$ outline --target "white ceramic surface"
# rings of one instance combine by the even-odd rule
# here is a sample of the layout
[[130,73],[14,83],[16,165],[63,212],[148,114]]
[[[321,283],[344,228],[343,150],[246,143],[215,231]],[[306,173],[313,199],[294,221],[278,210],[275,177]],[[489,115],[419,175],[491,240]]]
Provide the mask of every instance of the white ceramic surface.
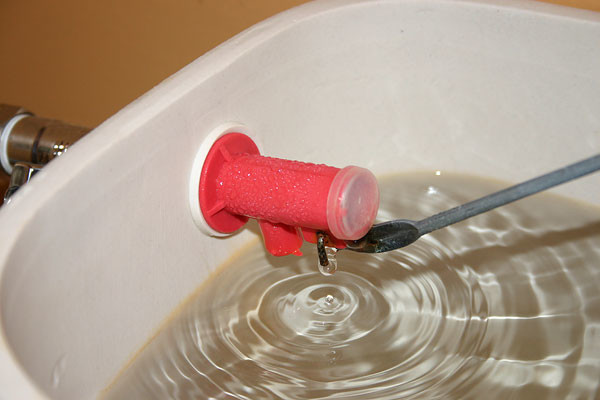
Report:
[[[0,338],[0,399],[78,399],[95,398],[173,309],[234,251],[255,236],[247,230],[224,240],[206,236],[194,225],[188,205],[188,184],[194,158],[205,136],[222,123],[236,121],[248,127],[261,139],[264,154],[340,166],[355,164],[381,174],[417,169],[466,172],[517,181],[600,152],[600,14],[532,2],[427,0],[369,1],[333,0],[311,3],[262,22],[203,56],[106,121],[64,155],[52,163],[0,210],[0,306],[2,334]],[[593,176],[557,189],[560,193],[600,203],[600,176]]]

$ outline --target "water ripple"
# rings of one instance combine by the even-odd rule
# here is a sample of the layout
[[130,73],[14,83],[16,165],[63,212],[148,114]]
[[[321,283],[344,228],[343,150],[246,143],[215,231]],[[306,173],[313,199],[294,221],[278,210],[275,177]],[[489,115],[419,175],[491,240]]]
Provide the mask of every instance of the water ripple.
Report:
[[[373,255],[338,252],[339,271],[329,277],[318,273],[315,250],[309,246],[303,250],[307,257],[270,258],[259,245],[243,253],[211,279],[133,363],[107,393],[107,398],[314,399],[425,399],[530,398],[535,399],[594,398],[600,377],[600,211],[556,197],[537,196],[428,235],[406,248],[385,254]],[[390,178],[382,183],[382,215],[417,219],[498,189],[495,183],[448,174],[440,176],[422,174]]]

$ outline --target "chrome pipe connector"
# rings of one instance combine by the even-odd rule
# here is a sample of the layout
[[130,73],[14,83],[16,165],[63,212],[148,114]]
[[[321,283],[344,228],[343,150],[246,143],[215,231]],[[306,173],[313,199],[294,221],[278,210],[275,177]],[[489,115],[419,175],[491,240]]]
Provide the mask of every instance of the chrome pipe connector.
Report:
[[15,163],[22,162],[38,165],[45,165],[54,158],[67,151],[72,144],[91,130],[88,128],[75,126],[59,121],[35,116],[18,107],[12,106],[0,105],[0,115],[6,115],[10,118],[4,122],[0,121],[0,127],[2,131],[0,137],[0,142],[2,146],[0,153],[0,160],[3,168],[8,174],[12,174],[12,168]]
[[56,120],[36,116],[20,107],[0,104],[0,163],[5,172],[11,176],[10,186],[6,194],[5,199],[11,196],[16,190],[30,179],[36,171],[53,159],[66,152],[71,145],[90,131],[91,129],[72,125]]

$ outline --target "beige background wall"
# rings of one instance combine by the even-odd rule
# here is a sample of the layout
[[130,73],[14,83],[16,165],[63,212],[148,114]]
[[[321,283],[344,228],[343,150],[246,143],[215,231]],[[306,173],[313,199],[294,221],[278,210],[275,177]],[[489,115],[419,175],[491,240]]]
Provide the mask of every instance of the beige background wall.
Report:
[[[274,14],[307,1],[303,0],[49,0],[0,0],[0,103],[21,105],[41,116],[57,118],[76,124],[93,127],[173,73],[210,49],[248,27]],[[600,0],[546,0],[550,2],[600,11]],[[0,174],[0,190],[7,179]]]
[[[305,0],[54,0],[0,0],[0,102],[22,105],[42,116],[53,117],[88,126],[96,125],[173,73],[210,49],[248,27],[274,14],[305,2]],[[600,0],[548,0],[552,2],[592,9],[600,11]]]
[[23,105],[40,115],[53,117],[88,126],[95,126],[161,81],[210,49],[248,27],[276,13],[302,3],[307,0],[35,0],[0,0],[0,102]]

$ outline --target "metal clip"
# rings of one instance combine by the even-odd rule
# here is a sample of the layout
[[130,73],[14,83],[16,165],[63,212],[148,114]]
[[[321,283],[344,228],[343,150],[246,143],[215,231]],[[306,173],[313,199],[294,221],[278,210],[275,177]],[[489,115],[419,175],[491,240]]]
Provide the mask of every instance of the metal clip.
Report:
[[16,163],[13,167],[11,176],[9,186],[4,195],[4,203],[8,204],[12,195],[22,186],[30,180],[41,168],[41,166],[37,166],[25,163]]

